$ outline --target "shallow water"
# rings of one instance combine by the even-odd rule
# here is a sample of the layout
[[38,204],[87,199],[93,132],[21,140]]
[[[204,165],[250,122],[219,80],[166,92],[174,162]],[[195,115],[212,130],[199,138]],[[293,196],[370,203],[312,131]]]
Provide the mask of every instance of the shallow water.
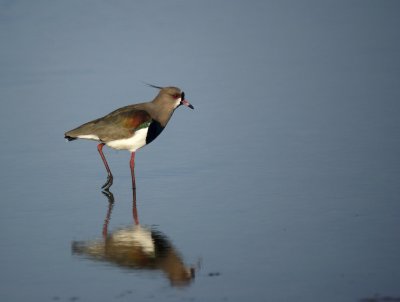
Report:
[[[0,213],[0,301],[9,301],[183,301],[381,301],[400,297],[399,179],[400,175],[399,104],[399,4],[389,1],[380,3],[364,1],[362,6],[346,2],[319,3],[315,2],[233,2],[228,5],[221,2],[184,3],[179,1],[134,4],[128,1],[16,2],[0,1],[0,33],[4,42],[0,50],[0,134],[2,141],[0,152],[2,209]],[[181,86],[195,109],[179,108],[164,132],[150,145],[136,152],[137,222],[134,218],[128,153],[103,149],[114,174],[112,213],[108,198],[99,190],[107,176],[94,142],[64,142],[64,131],[125,105],[151,99],[157,93],[140,82]],[[162,244],[153,250],[148,245],[153,241]]]

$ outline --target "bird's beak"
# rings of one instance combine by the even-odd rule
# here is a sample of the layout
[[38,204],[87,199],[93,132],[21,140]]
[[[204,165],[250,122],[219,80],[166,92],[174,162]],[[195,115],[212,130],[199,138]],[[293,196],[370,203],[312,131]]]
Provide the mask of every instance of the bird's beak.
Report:
[[190,104],[185,98],[185,94],[183,91],[181,94],[181,104],[186,106],[192,109],[194,109],[193,105]]
[[187,100],[183,99],[181,100],[181,104],[186,106],[192,109],[194,109],[193,105],[190,104]]

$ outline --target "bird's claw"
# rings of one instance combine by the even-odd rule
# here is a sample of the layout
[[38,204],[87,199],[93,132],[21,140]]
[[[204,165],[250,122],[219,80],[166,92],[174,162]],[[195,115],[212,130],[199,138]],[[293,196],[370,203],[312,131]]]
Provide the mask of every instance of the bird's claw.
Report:
[[107,180],[105,184],[101,187],[102,189],[107,190],[110,188],[113,183],[113,177],[110,173],[107,178]]
[[107,188],[108,189],[105,189],[101,191],[103,195],[105,195],[107,198],[109,203],[112,204],[114,203],[114,196],[112,192]]

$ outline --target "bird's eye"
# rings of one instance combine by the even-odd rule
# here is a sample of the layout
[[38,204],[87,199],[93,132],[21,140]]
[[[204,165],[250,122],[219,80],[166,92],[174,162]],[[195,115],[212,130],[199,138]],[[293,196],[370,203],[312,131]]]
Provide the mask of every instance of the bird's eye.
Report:
[[173,94],[173,96],[176,100],[177,99],[180,97],[180,94],[176,93],[177,94]]

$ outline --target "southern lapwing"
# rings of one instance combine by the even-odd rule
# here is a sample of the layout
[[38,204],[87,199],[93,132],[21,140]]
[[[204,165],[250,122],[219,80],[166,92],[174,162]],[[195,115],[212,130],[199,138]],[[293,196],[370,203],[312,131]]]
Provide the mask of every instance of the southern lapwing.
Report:
[[163,87],[148,85],[160,89],[158,94],[152,101],[138,104],[130,105],[120,108],[110,113],[103,117],[93,120],[65,133],[65,138],[69,140],[84,139],[99,141],[97,148],[102,159],[108,174],[107,180],[102,189],[108,190],[113,182],[113,176],[102,150],[105,145],[118,150],[129,150],[131,153],[130,166],[132,178],[132,188],[135,189],[134,163],[136,150],[150,143],[163,131],[177,107],[184,105],[192,109],[195,109],[185,98],[185,93],[176,87]]

